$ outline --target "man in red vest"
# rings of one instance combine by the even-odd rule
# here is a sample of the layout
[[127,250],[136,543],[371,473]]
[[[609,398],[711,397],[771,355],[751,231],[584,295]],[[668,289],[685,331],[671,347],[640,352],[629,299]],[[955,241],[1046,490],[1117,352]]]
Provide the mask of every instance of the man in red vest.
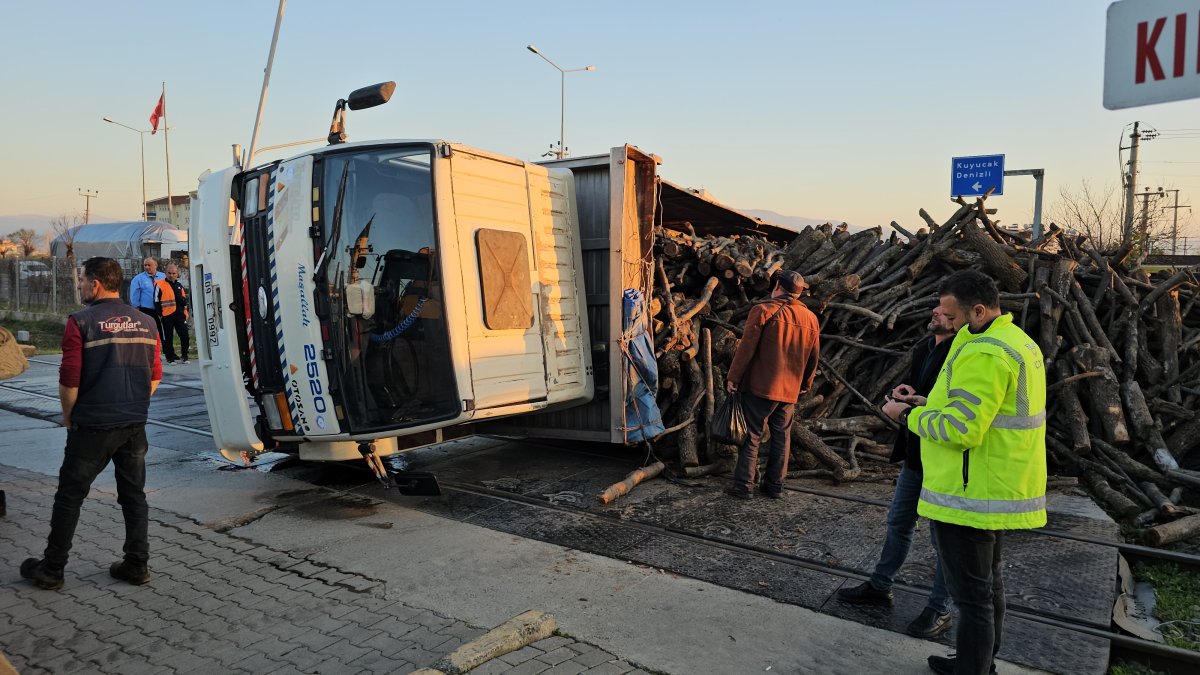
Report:
[[28,558],[20,565],[20,575],[42,589],[53,590],[63,587],[63,575],[83,502],[97,476],[111,461],[114,465],[118,500],[123,512],[126,532],[123,561],[111,564],[110,576],[137,585],[148,582],[148,510],[144,490],[147,441],[145,431],[149,402],[162,377],[157,330],[153,319],[120,299],[119,289],[124,277],[119,263],[110,258],[91,258],[84,263],[79,282],[80,297],[88,306],[70,316],[64,329],[59,385],[64,425],[69,430],[53,508],[48,541],[42,558]]

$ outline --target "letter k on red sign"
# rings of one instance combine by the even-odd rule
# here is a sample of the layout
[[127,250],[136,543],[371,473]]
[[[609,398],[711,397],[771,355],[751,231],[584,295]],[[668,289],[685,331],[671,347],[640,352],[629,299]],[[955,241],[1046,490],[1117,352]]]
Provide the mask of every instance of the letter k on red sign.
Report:
[[[1120,0],[1109,5],[1106,35],[1104,91],[1104,106],[1109,109],[1119,109],[1155,103],[1200,97],[1200,0],[1157,0],[1151,3],[1140,0]],[[1169,73],[1164,67],[1164,62],[1171,65]]]

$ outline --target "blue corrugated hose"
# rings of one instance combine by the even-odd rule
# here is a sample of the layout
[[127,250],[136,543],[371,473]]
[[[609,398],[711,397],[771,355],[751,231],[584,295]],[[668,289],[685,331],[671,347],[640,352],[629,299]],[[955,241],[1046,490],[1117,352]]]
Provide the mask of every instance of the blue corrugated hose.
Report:
[[427,297],[421,297],[412,312],[398,325],[383,334],[378,334],[372,333],[369,339],[373,342],[387,342],[393,340],[409,329],[419,316],[426,301]]

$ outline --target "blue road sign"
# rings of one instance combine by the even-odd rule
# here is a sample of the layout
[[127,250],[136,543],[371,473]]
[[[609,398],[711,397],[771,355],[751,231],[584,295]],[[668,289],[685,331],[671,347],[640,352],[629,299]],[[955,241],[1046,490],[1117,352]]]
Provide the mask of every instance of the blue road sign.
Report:
[[1003,195],[1004,154],[996,155],[961,157],[952,158],[951,187],[951,196],[972,197],[982,196],[994,187],[993,195]]

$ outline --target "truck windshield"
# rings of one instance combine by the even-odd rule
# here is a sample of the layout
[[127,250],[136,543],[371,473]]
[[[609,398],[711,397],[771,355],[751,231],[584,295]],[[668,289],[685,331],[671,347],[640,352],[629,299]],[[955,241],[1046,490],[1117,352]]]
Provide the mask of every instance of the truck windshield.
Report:
[[414,426],[455,416],[459,407],[443,310],[443,296],[432,199],[431,146],[409,146],[331,154],[323,162],[322,219],[327,246],[323,264],[330,303],[330,365],[336,374],[350,432],[359,433]]

